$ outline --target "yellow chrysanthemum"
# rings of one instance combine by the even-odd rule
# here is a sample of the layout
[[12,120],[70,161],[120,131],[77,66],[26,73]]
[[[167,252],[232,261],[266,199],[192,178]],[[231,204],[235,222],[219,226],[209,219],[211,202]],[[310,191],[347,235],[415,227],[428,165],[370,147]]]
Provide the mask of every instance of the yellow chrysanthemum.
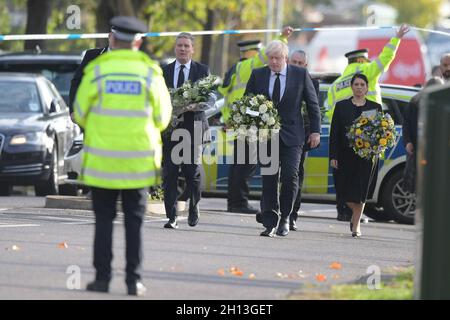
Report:
[[387,127],[388,126],[388,122],[383,120],[382,122],[381,120],[381,126],[383,127]]
[[362,148],[364,146],[364,142],[360,139],[357,139],[356,141],[356,145],[358,148]]
[[387,140],[383,138],[379,140],[380,145],[382,146],[386,146],[387,142]]
[[355,134],[357,135],[361,135],[362,134],[362,130],[358,128],[357,130],[356,128]]
[[365,148],[370,148],[370,146],[371,146],[369,142],[365,142],[364,145]]
[[392,133],[389,131],[387,131],[386,134],[386,138],[388,138],[388,139],[392,137]]
[[364,125],[368,123],[368,122],[367,118],[362,118],[360,121],[361,124]]

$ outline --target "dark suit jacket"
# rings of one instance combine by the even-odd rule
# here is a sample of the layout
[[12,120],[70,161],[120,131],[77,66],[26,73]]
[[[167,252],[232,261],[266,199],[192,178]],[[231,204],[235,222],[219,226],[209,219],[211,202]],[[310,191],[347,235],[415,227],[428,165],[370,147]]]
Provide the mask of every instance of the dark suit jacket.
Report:
[[[203,140],[209,140],[208,138],[204,139],[203,135],[209,128],[207,120],[205,116],[205,112],[187,112],[183,114],[184,121],[177,126],[177,128],[183,128],[189,131],[191,135],[192,143],[193,145],[194,133],[194,121],[202,121],[202,142],[209,142]],[[188,79],[192,82],[194,82],[209,75],[209,68],[208,66],[192,60]],[[162,68],[165,81],[168,88],[173,88],[174,77],[175,61],[167,65]]]
[[75,72],[72,80],[69,95],[69,105],[70,113],[74,112],[73,111],[73,103],[75,99],[77,91],[82,79],[84,69],[87,64],[103,53],[108,52],[108,47],[103,48],[98,48],[87,50],[80,65]]
[[[306,103],[310,122],[310,133],[320,133],[321,124],[320,123],[320,113],[316,91],[308,71],[305,68],[289,65],[287,67],[287,76],[285,90],[281,100],[277,107],[281,122],[280,137],[285,145],[292,146],[303,145],[305,140],[305,133],[303,119],[301,112],[301,106],[303,99]],[[253,70],[247,85],[245,94],[263,94],[270,100],[269,89],[269,85],[271,70],[267,66]]]

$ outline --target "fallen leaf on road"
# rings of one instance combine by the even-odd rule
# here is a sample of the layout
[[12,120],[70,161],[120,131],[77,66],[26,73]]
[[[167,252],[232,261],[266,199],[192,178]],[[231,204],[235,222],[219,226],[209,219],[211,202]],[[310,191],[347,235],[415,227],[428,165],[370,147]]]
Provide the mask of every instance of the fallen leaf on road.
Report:
[[225,273],[224,269],[221,269],[217,270],[217,272],[220,276],[224,276],[225,274]]
[[334,262],[332,263],[331,263],[329,267],[330,269],[334,269],[337,270],[342,269],[342,264],[338,262]]
[[321,274],[316,274],[316,280],[319,282],[324,282],[328,279],[327,278],[325,275]]
[[230,269],[230,273],[235,276],[242,276],[244,273],[237,267],[231,267]]
[[65,242],[61,242],[63,243],[59,243],[58,246],[59,249],[64,249],[68,248],[68,244]]

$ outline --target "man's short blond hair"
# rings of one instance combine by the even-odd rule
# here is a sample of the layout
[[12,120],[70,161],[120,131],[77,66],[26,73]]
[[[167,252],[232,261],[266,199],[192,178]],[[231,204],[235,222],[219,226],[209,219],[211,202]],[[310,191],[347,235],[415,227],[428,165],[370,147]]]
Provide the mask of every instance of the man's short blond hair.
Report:
[[281,54],[285,57],[288,57],[289,53],[289,49],[287,45],[283,42],[279,40],[275,40],[271,42],[270,42],[267,47],[266,50],[266,54],[267,56],[275,54]]

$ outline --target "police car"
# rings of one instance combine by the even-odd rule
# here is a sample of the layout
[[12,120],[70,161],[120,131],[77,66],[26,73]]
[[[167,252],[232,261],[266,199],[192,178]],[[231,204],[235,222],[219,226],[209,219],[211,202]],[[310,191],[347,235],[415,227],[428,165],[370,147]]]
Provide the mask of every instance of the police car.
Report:
[[[411,98],[418,93],[419,88],[385,84],[381,84],[383,103],[383,110],[391,115],[396,125],[397,137],[397,143],[394,147],[387,150],[384,158],[380,163],[378,179],[373,199],[368,201],[364,214],[377,221],[386,221],[393,220],[399,223],[414,224],[415,196],[405,191],[402,185],[404,167],[406,160],[406,152],[403,145],[401,126],[403,119],[403,115]],[[202,179],[204,192],[216,195],[227,193],[229,162],[233,157],[233,143],[231,138],[227,137],[220,119],[220,113],[209,117],[213,140],[212,144],[206,147],[203,156],[203,166]],[[328,157],[330,122],[326,116],[322,122],[321,143],[318,148],[309,152],[305,162],[305,177],[303,186],[302,197],[303,201],[326,202],[335,202],[335,191],[333,179]],[[313,74],[320,82],[320,92],[319,101],[322,109],[326,100],[328,90],[333,80],[339,75],[335,74]],[[260,195],[262,187],[262,180],[258,169],[255,176],[251,178],[250,183],[251,194],[255,196]]]

